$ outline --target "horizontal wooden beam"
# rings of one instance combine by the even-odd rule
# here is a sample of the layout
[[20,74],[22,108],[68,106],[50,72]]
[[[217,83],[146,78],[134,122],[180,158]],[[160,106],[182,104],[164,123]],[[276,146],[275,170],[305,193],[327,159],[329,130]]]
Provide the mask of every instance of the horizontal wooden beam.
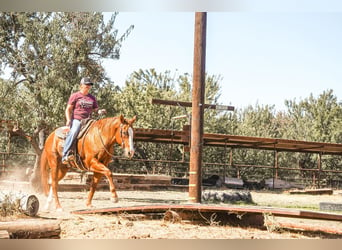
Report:
[[[230,147],[233,148],[250,148],[264,150],[272,150],[292,152],[320,153],[334,155],[342,155],[342,144],[334,143],[313,142],[292,140],[285,139],[269,138],[233,135],[204,133],[203,138],[204,146]],[[185,130],[181,131],[177,130],[170,130],[150,129],[136,128],[134,139],[137,141],[143,141],[157,143],[174,143],[178,144],[189,145],[189,140],[190,136],[189,130]]]
[[[152,99],[151,102],[153,104],[157,104],[174,106],[185,107],[192,107],[192,103],[190,102],[178,101],[166,100],[156,99]],[[235,107],[233,106],[222,105],[208,104],[204,104],[204,108],[207,109],[223,110],[230,111],[234,111]]]

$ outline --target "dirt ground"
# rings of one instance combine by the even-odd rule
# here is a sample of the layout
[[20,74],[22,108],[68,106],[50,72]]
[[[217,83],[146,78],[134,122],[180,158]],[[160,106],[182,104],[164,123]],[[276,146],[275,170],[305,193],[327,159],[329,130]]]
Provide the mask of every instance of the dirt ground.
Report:
[[[41,211],[47,198],[43,196],[38,196],[41,208],[38,213],[38,217],[49,219],[55,219],[60,221],[61,231],[60,235],[62,239],[301,239],[342,238],[341,235],[307,234],[306,232],[287,230],[276,225],[280,222],[284,222],[309,225],[314,226],[323,226],[342,231],[342,222],[301,219],[295,219],[276,217],[264,218],[272,222],[273,226],[269,226],[264,230],[257,229],[252,227],[239,227],[226,225],[222,226],[218,222],[212,221],[200,224],[184,220],[173,222],[167,221],[162,218],[154,219],[150,219],[137,216],[128,216],[124,214],[95,214],[83,215],[71,213],[72,211],[86,209],[85,203],[87,192],[59,192],[60,198],[63,208],[63,212],[57,212],[53,209],[49,211]],[[188,193],[183,191],[117,191],[120,199],[118,203],[113,203],[109,200],[110,195],[108,191],[97,191],[94,196],[93,203],[94,208],[99,208],[120,207],[138,205],[175,204],[188,204]],[[333,195],[292,195],[287,193],[263,192],[256,192],[252,191],[251,193],[254,204],[261,207],[270,207],[287,208],[304,210],[319,211],[319,202],[333,202],[342,203],[342,194],[336,190]]]

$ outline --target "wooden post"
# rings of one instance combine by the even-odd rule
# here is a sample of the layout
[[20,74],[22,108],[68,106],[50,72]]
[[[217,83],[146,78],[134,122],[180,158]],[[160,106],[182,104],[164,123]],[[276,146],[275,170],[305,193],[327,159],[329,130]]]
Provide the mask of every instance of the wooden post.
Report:
[[278,152],[279,151],[275,150],[275,157],[274,155],[275,159],[275,167],[274,165],[275,169],[275,179],[278,179],[279,176],[277,175],[279,175],[278,170]]
[[192,108],[191,131],[190,165],[189,178],[189,202],[201,203],[201,181],[203,138],[203,124],[204,108],[205,86],[205,69],[206,35],[206,18],[207,16],[205,12],[195,12],[194,56],[193,77],[192,100]]
[[274,191],[275,187],[275,180],[279,179],[278,178],[278,151],[276,150],[274,150],[274,157],[273,172],[273,177],[272,181],[273,180],[272,188]]
[[322,171],[322,152],[319,152],[318,157],[318,186],[317,184],[318,188],[320,188],[321,175]]

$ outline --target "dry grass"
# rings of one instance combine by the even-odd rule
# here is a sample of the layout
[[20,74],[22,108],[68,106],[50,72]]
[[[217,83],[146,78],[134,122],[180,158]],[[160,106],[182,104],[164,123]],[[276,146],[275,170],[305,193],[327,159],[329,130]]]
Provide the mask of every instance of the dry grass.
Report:
[[14,201],[11,194],[1,194],[0,207],[0,218],[1,220],[5,220],[9,218],[10,217],[16,217],[20,215],[21,213],[20,204],[20,200],[16,199]]

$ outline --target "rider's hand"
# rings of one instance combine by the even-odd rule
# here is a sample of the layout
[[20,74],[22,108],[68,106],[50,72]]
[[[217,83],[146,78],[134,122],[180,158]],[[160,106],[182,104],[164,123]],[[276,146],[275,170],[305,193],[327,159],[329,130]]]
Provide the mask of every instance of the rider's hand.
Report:
[[102,115],[107,113],[105,109],[99,109],[98,112],[99,115]]

